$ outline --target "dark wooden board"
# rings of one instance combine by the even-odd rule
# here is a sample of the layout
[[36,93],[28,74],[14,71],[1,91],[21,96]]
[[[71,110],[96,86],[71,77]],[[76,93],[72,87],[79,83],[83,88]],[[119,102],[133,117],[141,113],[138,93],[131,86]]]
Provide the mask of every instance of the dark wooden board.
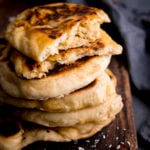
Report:
[[[100,132],[90,138],[82,140],[71,142],[64,143],[46,142],[38,142],[28,146],[28,147],[24,148],[24,150],[30,150],[28,149],[35,150],[33,149],[42,150],[50,149],[57,150],[105,150],[109,149],[114,150],[118,149],[125,150],[134,150],[138,149],[137,142],[133,111],[129,80],[128,73],[126,69],[125,68],[124,64],[114,57],[111,62],[110,67],[113,72],[116,76],[118,81],[117,84],[117,92],[121,94],[123,98],[124,107],[122,111],[118,114],[115,120],[106,127]],[[8,0],[10,1],[4,0],[0,0],[0,37],[3,37],[5,28],[9,21],[10,18],[14,16],[19,12],[32,5],[30,5],[20,0]]]

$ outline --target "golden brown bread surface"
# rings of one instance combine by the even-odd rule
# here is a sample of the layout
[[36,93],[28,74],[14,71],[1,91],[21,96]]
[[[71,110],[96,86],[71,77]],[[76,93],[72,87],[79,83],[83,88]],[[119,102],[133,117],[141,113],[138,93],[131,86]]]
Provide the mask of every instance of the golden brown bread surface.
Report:
[[[116,93],[116,78],[112,73],[106,70],[109,64],[112,55],[119,54],[122,52],[122,47],[114,41],[111,38],[106,32],[100,29],[100,25],[105,22],[111,22],[108,16],[103,10],[82,5],[65,3],[57,3],[40,6],[36,6],[28,9],[17,15],[16,18],[7,26],[5,37],[8,41],[9,45],[0,45],[0,91],[0,116],[0,149],[7,150],[19,150],[23,147],[33,142],[41,140],[44,141],[55,141],[62,142],[66,141],[77,140],[91,136],[99,131],[104,127],[110,123],[121,110],[123,106],[121,95]],[[3,129],[8,121],[8,129],[13,126],[14,132],[10,133]],[[1,117],[4,113],[9,116],[7,121],[7,117]],[[9,123],[10,120],[14,120],[14,124]]]
[[41,62],[36,62],[26,57],[17,51],[11,48],[13,52],[12,51],[11,61],[13,64],[16,74],[20,77],[28,79],[37,78],[41,78],[44,76],[46,76],[47,72],[54,69],[58,64],[71,64],[80,59],[87,56],[93,56],[97,55],[101,56],[108,55],[116,55],[121,53],[122,51],[122,47],[113,40],[112,39],[104,30],[100,29],[99,31],[100,33],[100,37],[94,41],[89,43],[89,44],[76,48],[71,48],[66,50],[62,50],[58,53],[60,54],[51,55],[45,60]]
[[6,93],[15,97],[22,98],[32,99],[43,100],[54,97],[61,97],[70,93],[87,85],[93,81],[106,69],[110,61],[110,56],[103,56],[101,57],[97,56],[85,58],[77,61],[73,64],[68,66],[61,66],[55,70],[51,72],[45,77],[40,79],[36,79],[26,80],[18,77],[15,72],[14,72],[9,60],[9,48],[7,52],[5,48],[5,51],[3,50],[0,52],[4,54],[0,56],[0,82],[2,87]]
[[102,121],[108,120],[106,119],[110,117],[113,112],[117,112],[118,113],[121,109],[123,105],[121,100],[122,100],[120,95],[118,95],[115,93],[111,93],[107,92],[105,99],[104,97],[104,102],[92,107],[89,107],[74,111],[68,112],[56,112],[54,113],[48,112],[32,109],[23,109],[14,108],[12,109],[12,113],[17,117],[24,120],[38,124],[49,127],[62,127],[73,126],[81,124],[81,125],[88,122],[100,123]]
[[104,22],[110,22],[110,20],[106,13],[103,10],[99,9],[76,4],[68,3],[56,3],[54,4],[49,4],[41,6],[37,6],[26,10],[19,14],[13,22],[8,25],[6,32],[6,38],[11,44],[14,47],[19,51],[28,57],[36,61],[40,62],[46,59],[50,55],[57,54],[60,49],[66,49],[74,47],[78,47],[82,45],[85,45],[90,42],[95,40],[100,37],[100,32],[98,32],[101,24]]
[[[39,126],[35,124],[27,123],[24,126],[24,123],[20,122],[18,122],[10,117],[9,120],[12,120],[8,122],[11,127],[13,125],[14,127],[20,129],[12,134],[13,135],[7,136],[3,134],[0,134],[0,148],[3,150],[12,150],[20,150],[24,147],[28,145],[37,141],[46,141],[65,142],[81,139],[89,137],[93,135],[99,131],[107,125],[115,118],[116,112],[115,110],[107,119],[97,124],[93,122],[86,123],[81,125],[78,125],[70,127],[64,127],[48,128],[43,126]],[[4,124],[6,123],[5,121]],[[15,123],[15,127],[14,125]]]
[[17,98],[10,96],[3,91],[1,87],[0,90],[0,103],[5,104],[11,105],[16,107],[25,108],[32,108],[44,111],[51,112],[68,112],[73,111],[87,107],[94,106],[98,104],[103,102],[106,95],[106,89],[107,91],[109,87],[110,88],[113,86],[109,83],[111,82],[109,77],[104,73],[97,78],[91,83],[87,86],[83,88],[73,92],[68,95],[63,96],[65,97],[59,98],[51,98],[47,100],[43,101],[35,100],[29,100],[25,99]]
[[[71,119],[72,117],[76,120],[77,118],[82,120],[81,124],[73,125],[74,126],[60,127],[46,127],[30,123],[30,122],[24,124],[23,122],[19,122],[15,119],[11,118],[8,119],[10,127],[11,126],[12,126],[17,129],[13,134],[9,134],[9,136],[7,136],[3,133],[0,132],[0,147],[4,150],[11,150],[13,146],[15,150],[19,150],[25,146],[26,146],[36,141],[53,141],[62,142],[76,140],[89,137],[100,131],[103,128],[110,123],[121,110],[123,106],[123,104],[121,100],[121,96],[117,95],[115,92],[115,88],[116,82],[113,82],[116,80],[114,80],[110,82],[111,86],[107,89],[107,93],[104,101],[100,104],[96,106],[90,107],[89,106],[89,112],[87,111],[88,109],[78,110],[75,113],[79,113],[78,115],[73,113],[72,114]],[[23,118],[27,115],[21,113],[26,113],[27,109],[14,109],[14,110],[9,108],[4,110],[0,108],[0,114],[5,114],[7,111],[7,114],[11,113],[12,114],[8,116],[10,117],[13,113],[16,113],[16,116],[20,114],[19,118],[20,117],[24,117]],[[42,114],[50,115],[45,112],[41,112],[38,117],[34,117],[34,120],[30,120],[33,117],[29,117],[29,120],[34,122],[39,118],[41,118],[40,121],[42,121],[46,117]],[[0,125],[4,123],[4,124],[8,122],[6,118],[4,119],[0,117]],[[31,114],[27,112],[28,116],[32,115],[37,112],[32,111]],[[68,115],[59,120],[63,120],[67,119],[69,114],[67,113]],[[113,79],[115,79],[114,75],[109,76]],[[68,121],[70,124],[72,120],[69,119]],[[60,115],[64,115],[64,113],[60,113]],[[13,124],[9,121],[13,120]],[[110,74],[109,70],[107,74]],[[94,118],[98,118],[95,121]],[[53,112],[51,115],[54,116]],[[87,117],[85,116],[91,116],[89,117],[85,118]],[[56,118],[54,117],[55,122]]]

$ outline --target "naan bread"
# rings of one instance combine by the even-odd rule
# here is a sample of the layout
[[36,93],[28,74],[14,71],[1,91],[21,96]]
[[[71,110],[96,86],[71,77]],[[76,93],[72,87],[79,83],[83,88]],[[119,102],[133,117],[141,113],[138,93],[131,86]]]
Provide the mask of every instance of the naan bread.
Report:
[[[19,122],[19,125],[17,122],[15,128],[21,129],[20,130],[16,132],[12,135],[7,136],[0,133],[0,149],[5,150],[14,150],[19,150],[23,148],[28,145],[37,141],[49,141],[62,142],[66,142],[74,140],[77,140],[90,137],[98,132],[103,128],[109,124],[115,117],[116,113],[116,111],[111,113],[113,114],[108,118],[105,120],[98,123],[98,124],[91,122],[80,125],[78,125],[70,127],[64,127],[48,128],[43,126],[39,126],[35,124],[28,123],[27,125],[24,125],[24,123]],[[12,124],[10,121],[8,122],[10,126],[14,125],[14,121],[18,122],[15,120],[14,119]],[[20,127],[21,124],[21,128]]]
[[77,110],[97,105],[104,102],[104,98],[109,91],[107,90],[114,90],[113,85],[114,87],[114,81],[111,81],[109,77],[106,73],[104,73],[89,85],[79,90],[73,92],[68,95],[63,96],[65,97],[59,98],[52,98],[44,101],[32,100],[23,99],[19,98],[15,98],[6,94],[0,87],[0,103],[4,105],[11,105],[16,107],[25,108],[33,108],[44,111],[51,112],[68,112]]
[[70,93],[74,91],[84,87],[93,81],[101,74],[102,74],[107,67],[110,61],[111,56],[103,56],[101,57],[97,56],[85,58],[77,61],[73,64],[68,66],[61,66],[51,72],[45,77],[40,79],[36,79],[26,80],[19,78],[12,69],[13,69],[11,65],[10,64],[9,58],[3,57],[3,55],[1,56],[0,57],[0,83],[5,92],[12,96],[20,98],[32,99],[43,100],[50,98],[57,97],[61,97]]
[[6,30],[6,38],[12,46],[25,55],[30,58],[36,61],[40,62],[45,60],[50,55],[57,54],[62,49],[66,49],[74,47],[79,47],[95,40],[100,37],[100,32],[98,32],[101,24],[104,22],[111,22],[108,16],[103,10],[95,8],[77,4],[69,3],[56,3],[54,4],[49,4],[41,6],[37,6],[26,10],[19,14],[8,26]]
[[[0,148],[4,150],[11,150],[13,146],[13,150],[19,150],[24,147],[36,141],[53,141],[62,142],[74,140],[78,140],[80,139],[89,137],[100,131],[101,129],[110,123],[121,110],[123,106],[123,104],[120,98],[112,98],[115,96],[113,96],[104,104],[108,103],[110,104],[104,107],[99,109],[101,109],[102,113],[97,114],[95,111],[95,115],[100,115],[98,116],[100,117],[96,116],[98,120],[96,121],[92,121],[84,123],[71,126],[61,127],[46,127],[30,123],[30,122],[26,123],[20,122],[15,119],[15,121],[9,114],[10,119],[0,117],[0,125],[2,130],[0,130]],[[4,109],[4,113],[0,107],[1,113],[1,114],[5,114],[6,112],[5,111],[7,111],[7,116],[10,112],[12,114],[11,112],[12,110],[8,108],[8,110],[4,108]],[[12,130],[11,134],[6,135],[7,131],[3,131],[7,129],[7,127]],[[89,118],[91,114],[88,113]],[[14,129],[18,129],[16,130],[14,132]],[[81,112],[81,116],[82,118],[82,114]],[[69,124],[70,120],[68,120]],[[12,127],[14,128],[10,128],[10,126]],[[5,129],[4,127],[5,124]]]
[[30,129],[30,127],[25,129],[25,131],[24,135],[25,139],[23,140],[22,145],[25,146],[30,143],[37,141],[51,141],[62,142],[67,141],[77,140],[90,137],[98,132],[107,125],[115,118],[116,112],[117,111],[111,113],[113,114],[107,118],[108,119],[102,121],[98,123],[95,123],[91,122],[80,125],[78,125],[70,127],[59,127],[53,128],[39,127],[41,126],[37,127],[36,126]]
[[107,93],[103,103],[97,105],[92,107],[84,108],[83,109],[70,112],[51,113],[38,110],[30,109],[24,109],[12,108],[12,113],[17,117],[24,120],[28,121],[45,126],[50,127],[64,127],[73,126],[81,124],[86,124],[84,123],[91,122],[98,123],[107,119],[111,114],[111,112],[118,112],[118,110],[120,111],[123,105],[122,106],[122,101],[121,96],[115,93],[111,93],[109,94]]
[[30,59],[31,58],[26,57],[22,54],[16,50],[13,50],[11,58],[16,74],[20,77],[22,77],[28,79],[37,78],[41,78],[46,75],[49,71],[54,69],[58,64],[71,64],[75,62],[77,60],[87,56],[93,56],[97,55],[101,56],[108,55],[112,55],[121,54],[122,50],[122,47],[113,40],[111,38],[104,30],[100,29],[99,31],[100,33],[100,37],[96,40],[80,47],[76,48],[71,48],[66,50],[62,50],[58,52],[60,53],[54,55],[50,55],[47,59],[41,62],[37,62]]

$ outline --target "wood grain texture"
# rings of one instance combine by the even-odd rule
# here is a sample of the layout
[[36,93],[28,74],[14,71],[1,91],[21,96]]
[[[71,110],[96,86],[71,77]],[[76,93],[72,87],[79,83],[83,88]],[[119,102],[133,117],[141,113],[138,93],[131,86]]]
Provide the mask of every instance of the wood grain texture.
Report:
[[[41,150],[47,150],[51,149],[56,150],[108,150],[106,149],[114,150],[118,149],[125,150],[134,150],[138,149],[137,143],[135,126],[134,121],[134,117],[133,112],[131,95],[129,81],[128,73],[126,69],[125,68],[124,64],[114,57],[111,62],[110,67],[114,74],[116,75],[117,79],[117,92],[121,94],[123,98],[124,107],[122,111],[118,114],[115,120],[106,127],[103,130],[92,137],[87,139],[71,142],[66,143],[44,142],[37,142],[28,146],[23,149],[26,150],[34,150],[32,149]],[[0,25],[0,37],[3,37],[5,28],[9,21],[10,18],[14,16],[19,12],[30,6],[29,3],[25,3],[25,1],[9,0],[11,1],[0,0],[0,20],[1,18]]]

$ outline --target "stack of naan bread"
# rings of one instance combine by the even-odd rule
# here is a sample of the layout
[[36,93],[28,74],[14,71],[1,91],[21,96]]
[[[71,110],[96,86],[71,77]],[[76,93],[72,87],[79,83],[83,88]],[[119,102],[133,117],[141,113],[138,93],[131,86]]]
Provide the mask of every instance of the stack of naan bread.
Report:
[[19,148],[23,147],[28,144],[38,140],[49,141],[70,141],[88,137],[93,135],[110,123],[121,110],[123,105],[121,100],[121,96],[116,93],[116,78],[107,68],[113,55],[121,54],[123,48],[114,41],[111,38],[100,26],[103,23],[111,21],[104,11],[99,9],[70,3],[56,3],[54,4],[49,4],[28,9],[19,14],[8,26],[6,30],[6,39],[9,43],[1,44],[0,59],[0,83],[1,87],[0,94],[0,102],[3,106],[5,111],[10,112],[12,117],[17,120],[16,123],[18,130],[12,135],[8,137],[0,134],[0,148],[6,149]]

